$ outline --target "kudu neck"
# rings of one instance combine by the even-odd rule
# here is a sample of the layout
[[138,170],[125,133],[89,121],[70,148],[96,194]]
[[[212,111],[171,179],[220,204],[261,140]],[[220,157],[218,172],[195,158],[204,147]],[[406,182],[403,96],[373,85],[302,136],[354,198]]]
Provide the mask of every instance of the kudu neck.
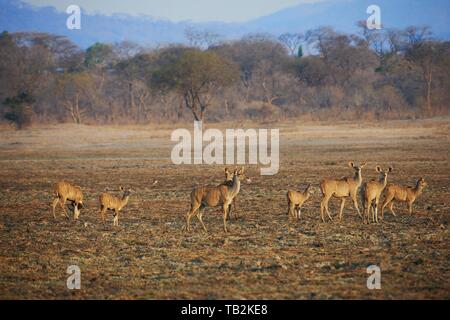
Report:
[[383,184],[384,188],[387,184],[387,179],[388,179],[387,175],[380,177],[379,182]]
[[309,198],[311,194],[309,192],[309,188],[307,188],[303,191],[303,195],[307,200]]
[[123,205],[127,204],[128,201],[130,196],[128,194],[127,196],[123,195],[121,199],[121,201]]
[[235,174],[233,178],[232,182],[233,181],[231,189],[231,191],[233,194],[237,194],[239,192],[240,188],[240,181],[238,176],[236,175]]
[[356,171],[354,176],[354,180],[359,182],[361,183],[362,181],[361,170],[357,170],[359,171]]

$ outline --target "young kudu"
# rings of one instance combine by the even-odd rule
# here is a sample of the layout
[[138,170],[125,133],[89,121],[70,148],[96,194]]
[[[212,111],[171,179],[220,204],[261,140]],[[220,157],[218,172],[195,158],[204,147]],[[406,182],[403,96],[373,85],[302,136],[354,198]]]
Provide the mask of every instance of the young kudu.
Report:
[[127,205],[130,196],[134,191],[130,188],[125,189],[125,188],[121,186],[120,189],[123,193],[121,199],[108,193],[101,193],[99,197],[101,216],[103,224],[105,220],[105,214],[107,210],[114,210],[113,226],[119,226],[119,214],[120,210]]
[[289,219],[295,220],[299,220],[301,215],[301,209],[303,205],[311,196],[314,192],[314,188],[310,186],[309,184],[303,192],[299,191],[291,190],[289,190],[287,194],[288,208],[288,213]]
[[412,206],[415,201],[422,193],[424,188],[428,185],[426,181],[421,177],[417,182],[415,187],[405,187],[393,184],[387,185],[385,191],[385,195],[381,210],[381,219],[385,218],[384,217],[384,210],[387,205],[393,215],[396,216],[395,212],[393,210],[394,201],[407,202],[408,206],[408,210],[410,215],[412,214]]

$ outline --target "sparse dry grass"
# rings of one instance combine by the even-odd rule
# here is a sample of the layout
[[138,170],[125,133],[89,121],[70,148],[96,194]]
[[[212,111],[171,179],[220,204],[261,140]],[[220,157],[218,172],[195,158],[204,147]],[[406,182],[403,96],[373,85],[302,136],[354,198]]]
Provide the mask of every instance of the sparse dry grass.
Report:
[[[48,298],[79,299],[83,298],[246,299],[433,298],[450,299],[448,222],[449,218],[450,120],[437,121],[393,122],[368,126],[355,124],[328,125],[283,123],[270,125],[281,129],[281,164],[279,175],[262,177],[255,166],[249,168],[252,184],[244,185],[239,197],[238,210],[242,218],[229,223],[230,234],[224,235],[219,210],[207,209],[204,219],[210,233],[204,235],[198,222],[193,218],[193,232],[189,234],[183,231],[191,188],[197,184],[222,182],[222,166],[173,166],[170,161],[170,127],[92,127],[65,125],[36,128],[25,131],[1,131],[0,143],[0,298]],[[415,204],[415,216],[407,216],[405,205],[397,205],[398,217],[388,214],[381,225],[363,225],[352,207],[347,203],[342,224],[320,222],[320,196],[317,192],[304,206],[302,220],[288,225],[285,194],[287,189],[310,183],[317,186],[321,178],[352,174],[345,164],[350,160],[370,162],[363,172],[364,179],[377,177],[373,167],[377,164],[395,166],[389,181],[412,185],[419,176],[425,176],[429,186]],[[52,185],[63,178],[83,187],[87,203],[79,222],[68,221],[61,215],[54,221],[50,210]],[[119,228],[112,228],[112,213],[106,226],[101,224],[97,196],[107,187],[117,187],[122,184],[134,186],[138,192],[123,211]],[[366,266],[377,263],[382,268],[382,291],[369,291],[366,287]],[[66,267],[75,263],[82,269],[82,290],[74,292],[66,289]],[[337,214],[338,201],[331,200],[332,213]],[[231,124],[210,125],[225,128]],[[79,139],[70,139],[75,133],[79,133]],[[249,122],[242,127],[253,127]]]

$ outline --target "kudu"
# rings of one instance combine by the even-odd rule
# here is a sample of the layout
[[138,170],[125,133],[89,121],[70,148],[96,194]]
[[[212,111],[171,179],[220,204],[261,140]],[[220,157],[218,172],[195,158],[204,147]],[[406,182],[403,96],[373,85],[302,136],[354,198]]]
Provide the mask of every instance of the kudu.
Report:
[[101,193],[99,197],[101,216],[103,224],[105,221],[105,214],[107,210],[114,210],[113,226],[119,226],[119,212],[127,205],[130,196],[133,192],[132,188],[125,188],[121,186],[120,189],[123,193],[121,198],[116,197],[107,193]]
[[323,222],[325,222],[324,215],[325,210],[331,222],[333,221],[328,208],[328,203],[331,197],[333,197],[341,199],[340,212],[339,216],[339,220],[342,221],[343,210],[345,205],[346,198],[351,197],[359,216],[363,219],[363,217],[359,209],[357,199],[357,195],[360,187],[362,183],[362,177],[361,173],[362,169],[366,166],[366,163],[361,164],[360,166],[356,166],[353,162],[348,162],[349,167],[353,169],[355,173],[353,177],[345,177],[336,180],[332,179],[327,179],[323,180],[320,184],[320,188],[323,196],[321,203],[321,218]]
[[367,219],[367,223],[369,223],[369,219],[370,211],[372,212],[372,222],[378,223],[378,210],[379,206],[380,198],[387,184],[388,173],[392,172],[393,168],[391,167],[387,170],[382,170],[380,166],[376,166],[375,170],[380,174],[379,180],[373,180],[366,183],[364,185],[361,192],[364,209],[366,213]]
[[312,188],[309,184],[303,192],[299,191],[291,190],[289,190],[287,194],[288,209],[288,213],[289,219],[296,220],[294,219],[299,220],[301,216],[301,209],[303,205],[311,196],[314,192],[313,186]]
[[[225,175],[225,180],[223,184],[231,186],[233,183],[233,178],[234,172],[231,171],[227,168],[226,167],[224,171]],[[235,220],[238,220],[238,215],[236,210],[237,196],[235,196],[232,202],[229,207],[228,218],[231,218],[231,213],[234,212],[234,216]],[[232,209],[233,206],[233,211]]]
[[74,186],[67,182],[62,181],[55,184],[54,191],[55,197],[52,203],[53,215],[56,220],[55,209],[56,205],[59,203],[65,214],[68,219],[69,216],[66,210],[65,205],[67,200],[71,201],[74,207],[74,219],[77,220],[80,214],[80,210],[83,206],[83,195],[80,187]]
[[197,216],[205,232],[207,231],[202,219],[203,211],[205,207],[213,207],[222,206],[223,212],[223,217],[224,231],[227,232],[227,223],[226,223],[230,207],[230,205],[240,190],[241,182],[245,177],[244,169],[243,166],[240,170],[236,169],[233,174],[232,184],[223,184],[216,186],[207,186],[195,188],[191,193],[191,202],[190,209],[187,214],[186,223],[186,230],[190,232],[190,221],[193,215],[197,212]]
[[386,185],[384,200],[381,209],[381,219],[385,218],[384,217],[384,210],[387,205],[393,215],[396,216],[395,212],[393,210],[394,201],[407,202],[409,214],[412,215],[412,206],[415,201],[422,193],[424,189],[428,184],[422,177],[417,182],[415,187],[405,187],[393,184]]

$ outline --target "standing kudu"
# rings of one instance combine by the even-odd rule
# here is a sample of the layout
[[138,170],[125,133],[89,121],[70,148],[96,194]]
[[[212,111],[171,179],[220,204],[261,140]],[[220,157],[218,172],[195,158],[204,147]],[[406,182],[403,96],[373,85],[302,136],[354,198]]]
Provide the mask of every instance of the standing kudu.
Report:
[[308,185],[304,191],[300,191],[290,190],[287,192],[288,212],[289,219],[295,220],[299,220],[301,216],[301,209],[303,205],[314,193],[314,188],[310,185]]
[[366,183],[364,185],[361,192],[364,209],[366,213],[367,219],[367,223],[369,223],[370,210],[372,213],[372,222],[378,223],[378,210],[379,206],[380,198],[387,184],[388,173],[392,172],[393,168],[391,167],[387,170],[382,170],[380,166],[376,166],[375,170],[380,174],[379,180],[373,180]]
[[[226,185],[230,186],[233,184],[233,180],[234,172],[231,171],[227,168],[226,167],[224,171],[225,175],[225,180],[223,184]],[[228,218],[231,218],[231,213],[234,212],[234,216],[235,220],[238,220],[238,216],[236,208],[237,198],[237,196],[235,196],[232,202],[229,207]],[[233,206],[233,211],[232,209]]]
[[363,216],[362,216],[358,206],[357,197],[358,191],[362,183],[362,178],[361,174],[362,168],[366,167],[366,163],[361,164],[360,166],[356,166],[353,162],[348,162],[349,167],[353,169],[355,173],[353,177],[344,177],[340,179],[336,180],[332,179],[326,179],[321,182],[320,185],[323,197],[321,203],[321,218],[323,222],[325,222],[324,215],[325,210],[331,222],[332,218],[329,211],[328,207],[328,203],[331,197],[333,197],[341,199],[341,204],[340,209],[339,220],[342,221],[343,210],[345,203],[347,197],[351,197],[359,216],[363,219]]
[[223,184],[216,186],[207,186],[195,188],[191,193],[191,204],[189,212],[187,213],[186,226],[186,230],[190,232],[190,221],[193,215],[197,212],[197,216],[205,232],[207,231],[202,219],[203,211],[205,207],[215,207],[222,206],[223,212],[223,217],[224,231],[227,232],[227,225],[226,223],[230,207],[230,205],[240,190],[241,182],[245,177],[243,166],[240,170],[234,170],[232,182],[231,184]]
[[410,215],[412,214],[412,206],[415,201],[422,193],[424,188],[428,185],[426,181],[421,177],[417,182],[415,187],[405,187],[394,184],[390,184],[386,186],[385,191],[385,197],[382,205],[381,212],[381,219],[385,218],[384,217],[384,210],[387,205],[393,215],[396,216],[395,212],[393,210],[394,201],[403,202],[407,202],[408,206],[408,210]]
[[[228,218],[229,219],[231,219],[231,213],[234,212],[234,219],[238,221],[239,217],[236,208],[237,200],[238,196],[235,196],[232,202],[229,207]],[[227,167],[224,171],[225,175],[225,180],[223,184],[226,185],[231,186],[233,183],[233,178],[234,172],[230,171]],[[251,183],[252,181],[247,175],[246,178],[246,183]]]
[[113,226],[119,226],[119,213],[127,204],[129,200],[131,194],[134,192],[132,188],[125,188],[121,186],[120,189],[123,193],[121,197],[119,198],[108,193],[101,193],[99,197],[100,209],[101,218],[103,223],[105,222],[105,214],[107,210],[114,210]]

